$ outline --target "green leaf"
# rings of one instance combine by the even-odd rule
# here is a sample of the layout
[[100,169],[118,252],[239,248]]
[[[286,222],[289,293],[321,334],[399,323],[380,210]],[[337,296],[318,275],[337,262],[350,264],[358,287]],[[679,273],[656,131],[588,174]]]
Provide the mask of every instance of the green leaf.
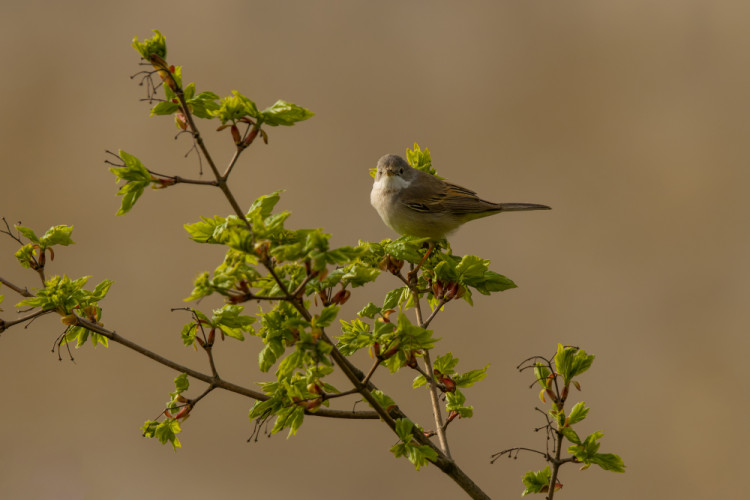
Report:
[[133,38],[131,45],[145,60],[150,61],[151,54],[155,54],[165,59],[167,54],[167,50],[165,37],[157,30],[152,30],[155,34],[152,38],[146,39],[142,42],[139,42],[137,36]]
[[97,302],[103,299],[106,295],[109,289],[114,282],[113,280],[106,280],[99,283],[95,288],[91,294],[91,299]]
[[182,373],[174,379],[175,387],[175,391],[172,393],[170,393],[173,397],[184,392],[188,390],[189,386],[189,382],[188,377],[186,373]]
[[615,454],[602,454],[596,453],[591,459],[591,463],[598,465],[605,470],[616,472],[624,473],[626,467],[621,457]]
[[425,445],[417,445],[414,441],[412,431],[414,424],[409,420],[404,418],[396,419],[396,432],[401,442],[393,446],[390,451],[397,457],[406,456],[417,470],[426,465],[437,460],[437,452],[429,446]]
[[401,441],[405,442],[409,442],[413,439],[412,430],[414,425],[409,419],[405,418],[400,418],[396,420],[395,431]]
[[392,290],[386,294],[383,305],[382,310],[396,309],[398,305],[408,300],[410,293],[409,288],[405,286],[400,288]]
[[222,332],[231,337],[240,340],[244,340],[243,332],[254,333],[251,325],[255,322],[256,318],[240,314],[244,310],[243,306],[226,304],[220,309],[214,310],[212,318],[210,323],[212,327],[220,328]]
[[436,175],[436,170],[432,168],[430,151],[427,147],[422,151],[417,143],[415,142],[413,151],[407,147],[406,154],[406,158],[408,162],[412,167],[425,172],[429,174],[434,175],[440,179],[444,179],[441,177]]
[[[215,118],[214,112],[219,109],[219,104],[215,101],[219,100],[219,96],[212,92],[205,91],[192,98],[186,98],[186,101],[191,109],[194,116],[204,119],[211,119]],[[191,83],[188,88],[193,84]]]
[[416,264],[421,261],[424,253],[423,244],[427,242],[430,238],[424,238],[412,236],[403,236],[394,241],[386,240],[381,243],[384,253],[390,255],[394,258],[407,261]]
[[445,392],[446,400],[446,411],[450,412],[455,411],[459,414],[460,418],[471,418],[473,415],[473,406],[465,406],[466,399],[464,394],[459,389],[454,392]]
[[434,369],[445,375],[451,375],[455,372],[455,368],[459,361],[459,359],[454,357],[452,353],[449,352],[445,354],[437,357],[433,365]]
[[22,226],[16,224],[14,227],[24,236],[31,241],[38,244],[41,242],[32,229]]
[[486,377],[489,364],[480,369],[471,370],[462,374],[453,376],[453,379],[457,386],[458,387],[470,387],[477,382],[481,381]]
[[374,319],[376,315],[381,313],[382,309],[371,302],[362,309],[356,314],[361,317],[366,317],[372,319]]
[[208,111],[209,114],[219,118],[222,124],[226,124],[228,122],[235,123],[245,117],[248,117],[257,119],[261,116],[255,103],[237,91],[232,91],[232,96],[222,98],[216,108]]
[[330,305],[323,308],[318,316],[314,317],[312,322],[314,326],[325,327],[329,326],[336,318],[340,307],[336,305]]
[[585,402],[579,402],[572,408],[568,416],[567,421],[567,425],[572,425],[581,421],[586,418],[589,408],[585,407]]
[[14,255],[20,264],[25,268],[31,268],[35,263],[35,250],[33,244],[29,243],[21,247]]
[[177,451],[177,448],[181,448],[181,444],[176,435],[181,432],[181,429],[178,421],[174,419],[166,419],[155,427],[153,434],[162,444],[166,444],[168,442],[172,445],[175,452]]
[[263,123],[273,126],[292,126],[297,122],[306,120],[315,115],[311,111],[292,103],[287,102],[279,99],[275,104],[261,112]]
[[576,432],[570,427],[562,427],[560,430],[567,440],[575,444],[581,444],[580,438]]
[[618,455],[597,453],[600,446],[599,440],[603,437],[603,433],[599,431],[587,436],[585,440],[569,447],[567,450],[585,465],[581,468],[586,468],[592,464],[599,465],[602,469],[617,472],[625,472],[625,466],[623,460]]
[[122,215],[131,210],[135,203],[142,194],[144,190],[152,181],[152,176],[138,158],[121,150],[117,153],[122,158],[125,165],[124,167],[113,167],[109,169],[117,178],[117,182],[124,179],[127,183],[121,187],[117,194],[123,197],[120,208],[116,215]]
[[554,358],[557,371],[563,376],[565,386],[569,386],[572,379],[586,371],[592,365],[595,355],[587,355],[584,350],[573,347],[563,347],[562,344],[558,344],[558,350]]
[[544,388],[549,388],[550,381],[548,378],[551,372],[547,366],[538,362],[534,365],[534,374],[538,383]]
[[370,326],[359,319],[356,319],[350,322],[344,320],[340,320],[342,335],[336,338],[338,339],[337,347],[342,354],[346,356],[350,356],[359,349],[372,345],[374,342],[373,336],[370,332]]
[[45,232],[40,241],[40,246],[47,248],[54,245],[58,245],[67,246],[75,243],[73,241],[71,237],[73,226],[63,225],[58,225],[52,227]]
[[427,382],[426,378],[422,375],[421,374],[416,377],[415,378],[412,384],[412,388],[417,388],[422,386],[426,384]]
[[180,109],[180,104],[169,101],[164,101],[158,103],[151,109],[150,116],[159,115],[170,115],[174,113]]
[[[371,393],[373,397],[380,406],[387,412],[396,407],[396,404],[394,400],[379,390],[372,390]],[[405,423],[401,425],[406,425]]]
[[523,483],[525,487],[524,491],[522,492],[522,496],[533,493],[540,493],[548,491],[549,484],[551,479],[551,470],[548,465],[545,469],[536,472],[532,471],[525,474],[523,478]]

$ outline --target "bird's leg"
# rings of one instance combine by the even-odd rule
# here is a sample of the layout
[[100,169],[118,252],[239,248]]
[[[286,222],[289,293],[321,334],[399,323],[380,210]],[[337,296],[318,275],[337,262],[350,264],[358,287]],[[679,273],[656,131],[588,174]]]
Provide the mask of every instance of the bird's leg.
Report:
[[417,265],[417,266],[410,270],[407,275],[407,282],[412,283],[416,286],[417,281],[416,277],[417,273],[431,253],[434,249],[435,245],[434,242],[430,241],[428,249],[423,257]]

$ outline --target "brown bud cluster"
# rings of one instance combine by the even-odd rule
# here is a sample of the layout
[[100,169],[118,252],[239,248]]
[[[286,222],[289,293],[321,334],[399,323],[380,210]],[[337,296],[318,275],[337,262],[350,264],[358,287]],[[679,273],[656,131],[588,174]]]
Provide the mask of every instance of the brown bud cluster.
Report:
[[404,264],[404,260],[397,259],[390,255],[385,255],[381,260],[377,266],[382,270],[386,270],[392,274],[397,275],[402,268]]

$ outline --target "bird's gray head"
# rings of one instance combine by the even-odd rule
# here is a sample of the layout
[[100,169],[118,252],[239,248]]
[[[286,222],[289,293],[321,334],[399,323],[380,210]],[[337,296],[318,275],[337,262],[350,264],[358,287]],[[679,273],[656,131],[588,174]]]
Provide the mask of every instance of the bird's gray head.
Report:
[[407,180],[411,180],[413,173],[412,167],[400,156],[392,154],[388,154],[380,158],[377,164],[376,181],[381,180],[384,176],[389,177],[395,176],[402,177]]

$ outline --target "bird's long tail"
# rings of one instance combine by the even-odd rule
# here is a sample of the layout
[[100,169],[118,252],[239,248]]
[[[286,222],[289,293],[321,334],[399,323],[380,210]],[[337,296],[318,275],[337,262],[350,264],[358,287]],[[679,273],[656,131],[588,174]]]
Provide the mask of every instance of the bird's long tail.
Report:
[[501,211],[517,211],[540,210],[548,210],[552,208],[545,205],[528,203],[497,203]]

